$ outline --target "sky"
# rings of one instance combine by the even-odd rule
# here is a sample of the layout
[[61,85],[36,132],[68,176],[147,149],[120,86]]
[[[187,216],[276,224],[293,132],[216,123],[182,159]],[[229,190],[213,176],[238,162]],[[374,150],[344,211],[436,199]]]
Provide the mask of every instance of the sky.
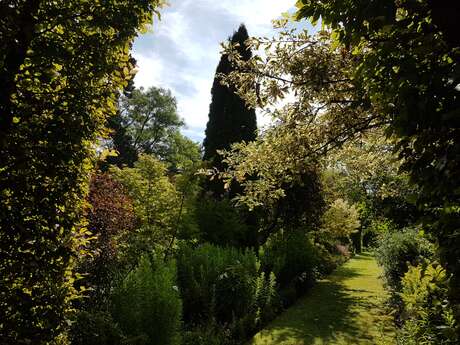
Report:
[[[185,120],[186,126],[183,130],[183,134],[198,142],[202,141],[208,117],[209,104],[211,100],[210,92],[217,65],[220,59],[221,43],[227,39],[243,22],[246,26],[250,36],[269,36],[274,33],[271,20],[278,17],[283,13],[293,8],[296,0],[169,0],[170,5],[161,11],[161,20],[154,23],[153,30],[137,38],[133,46],[133,56],[137,59],[138,70],[135,80],[135,86],[146,88],[152,86],[170,89],[177,100],[178,110],[179,115]],[[259,122],[264,121],[259,117]]]

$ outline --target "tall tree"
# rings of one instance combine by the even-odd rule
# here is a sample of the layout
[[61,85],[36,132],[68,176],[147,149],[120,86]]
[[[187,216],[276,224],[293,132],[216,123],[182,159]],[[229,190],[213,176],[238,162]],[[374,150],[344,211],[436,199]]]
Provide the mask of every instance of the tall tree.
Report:
[[[228,54],[223,54],[216,70],[216,74],[211,91],[212,99],[210,106],[209,117],[205,133],[204,146],[204,160],[210,161],[213,166],[219,169],[223,168],[222,158],[217,153],[218,150],[229,149],[231,144],[243,141],[253,141],[256,137],[257,124],[255,110],[248,107],[243,99],[237,95],[234,87],[221,84],[221,75],[227,75],[236,69],[235,65],[231,62]],[[253,56],[245,41],[249,38],[246,27],[242,24],[229,40],[231,44],[235,46],[240,55],[242,60],[247,61]],[[216,181],[210,184],[210,190],[218,195],[224,192],[223,184]]]
[[169,136],[177,131],[184,123],[177,113],[176,101],[169,90],[155,87],[151,87],[145,91],[143,88],[137,89],[132,92],[130,97],[122,97],[121,104],[121,112],[123,125],[129,135],[132,137],[134,149],[139,153],[155,154],[161,157],[165,149],[168,145]]
[[0,2],[0,84],[2,89],[0,93],[0,278],[0,344],[49,344],[65,330],[71,300],[79,295],[73,284],[76,278],[72,271],[76,257],[83,251],[86,231],[82,219],[83,201],[87,191],[96,141],[102,134],[107,117],[115,113],[116,96],[132,77],[132,66],[129,62],[129,48],[138,31],[148,25],[161,0],[114,0],[96,1],[74,0],[8,0]]
[[118,156],[108,158],[107,163],[116,165],[120,167],[125,166],[133,167],[140,154],[152,154],[162,161],[169,163],[171,168],[182,167],[184,161],[191,160],[197,161],[201,159],[198,145],[180,133],[180,128],[184,126],[184,121],[178,116],[176,101],[169,90],[154,87],[147,89],[127,89],[121,97],[118,114],[109,121],[112,132],[111,140],[109,146],[118,151]]

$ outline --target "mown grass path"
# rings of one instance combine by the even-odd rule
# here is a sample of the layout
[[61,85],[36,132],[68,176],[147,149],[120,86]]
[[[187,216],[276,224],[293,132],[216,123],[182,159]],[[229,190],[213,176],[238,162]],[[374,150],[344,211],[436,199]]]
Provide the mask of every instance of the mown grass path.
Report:
[[372,255],[365,253],[352,259],[332,273],[327,279],[319,281],[311,291],[254,337],[249,345],[363,345],[394,344],[394,331],[390,317],[384,315],[383,302],[386,296],[380,279],[381,271]]

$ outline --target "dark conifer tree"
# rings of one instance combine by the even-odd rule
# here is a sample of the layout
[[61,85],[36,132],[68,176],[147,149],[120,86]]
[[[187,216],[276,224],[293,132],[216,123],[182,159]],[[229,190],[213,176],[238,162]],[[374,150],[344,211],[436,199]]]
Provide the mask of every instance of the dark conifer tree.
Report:
[[[232,143],[244,141],[253,141],[256,137],[257,124],[255,110],[247,107],[244,101],[235,92],[234,88],[225,86],[220,83],[219,74],[227,74],[234,70],[235,66],[230,62],[227,55],[223,54],[216,70],[216,76],[211,90],[212,100],[210,105],[209,118],[206,129],[204,143],[204,160],[210,161],[211,165],[219,169],[224,168],[221,157],[217,154],[217,150],[225,149],[229,149]],[[252,55],[251,50],[246,46],[245,42],[249,37],[246,27],[242,24],[229,40],[234,44],[239,43],[238,50],[243,60],[249,60]],[[219,181],[214,180],[209,183],[207,189],[212,192],[216,196],[221,196],[224,192],[223,184]]]
[[108,120],[107,127],[112,130],[111,136],[112,144],[112,148],[118,152],[117,156],[111,156],[107,157],[106,161],[101,167],[102,171],[106,171],[110,165],[116,165],[120,168],[124,166],[133,167],[134,163],[138,160],[138,152],[135,150],[132,137],[128,134],[126,129],[123,124],[122,116],[118,110],[118,113],[114,116]]

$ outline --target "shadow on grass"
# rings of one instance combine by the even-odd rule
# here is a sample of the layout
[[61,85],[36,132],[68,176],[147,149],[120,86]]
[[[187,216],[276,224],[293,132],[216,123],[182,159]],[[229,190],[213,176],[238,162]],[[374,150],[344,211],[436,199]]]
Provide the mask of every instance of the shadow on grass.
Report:
[[[355,265],[351,266],[345,265],[336,270],[329,279],[321,281],[304,297],[296,304],[278,318],[264,330],[253,344],[261,345],[268,344],[310,345],[325,344],[375,344],[376,335],[380,332],[374,321],[379,318],[380,306],[379,296],[371,289],[366,289],[366,278]],[[361,279],[364,286],[360,286],[361,280],[355,280],[356,285],[344,284],[345,280],[355,279]],[[368,256],[362,256],[352,260],[373,260]]]
[[335,281],[341,281],[345,279],[358,277],[362,274],[357,270],[353,268],[345,266],[343,266],[333,272],[332,276]]

